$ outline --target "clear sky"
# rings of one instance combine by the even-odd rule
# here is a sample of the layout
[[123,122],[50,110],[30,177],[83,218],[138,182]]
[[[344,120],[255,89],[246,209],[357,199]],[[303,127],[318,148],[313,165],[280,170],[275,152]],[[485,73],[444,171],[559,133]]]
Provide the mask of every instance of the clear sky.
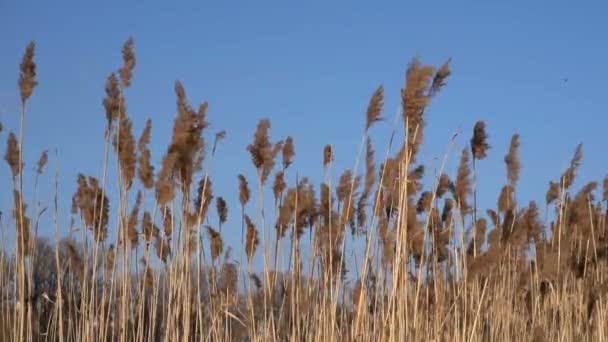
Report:
[[[449,156],[448,169],[453,176],[460,149],[468,143],[475,120],[486,120],[492,148],[487,159],[479,163],[480,208],[494,207],[500,189],[505,182],[504,158],[512,133],[521,134],[522,177],[518,197],[522,205],[533,198],[543,204],[548,181],[558,179],[579,141],[584,144],[583,180],[601,180],[608,170],[605,148],[608,104],[606,88],[608,51],[606,42],[608,5],[605,1],[453,1],[445,3],[430,1],[389,3],[332,1],[316,2],[250,2],[180,3],[86,1],[68,2],[0,1],[0,120],[6,128],[0,137],[3,153],[8,130],[18,130],[19,96],[17,85],[18,67],[27,42],[35,39],[39,84],[31,98],[26,120],[25,162],[32,168],[42,149],[58,150],[58,159],[51,153],[50,167],[40,181],[40,205],[52,207],[54,168],[58,167],[61,223],[66,224],[77,172],[99,175],[102,159],[105,116],[102,104],[106,76],[121,65],[120,47],[129,36],[134,37],[137,63],[132,86],[126,93],[128,109],[138,136],[147,118],[153,119],[152,158],[159,163],[168,143],[175,111],[174,81],[181,80],[193,105],[209,100],[209,140],[217,130],[226,129],[227,135],[212,170],[215,194],[227,198],[232,214],[226,231],[234,230],[227,243],[240,241],[236,175],[241,171],[252,177],[254,172],[246,149],[258,120],[267,116],[272,122],[273,139],[294,135],[297,156],[291,171],[318,181],[321,171],[322,147],[329,142],[335,147],[338,172],[354,164],[364,124],[364,114],[370,95],[379,84],[385,85],[385,121],[374,126],[372,134],[379,159],[390,136],[408,61],[418,55],[423,62],[439,65],[452,57],[453,76],[429,109],[421,159],[431,170],[438,165],[454,132],[462,130],[455,149]],[[10,216],[10,191],[3,191],[0,200],[5,225]],[[0,172],[4,190],[10,186],[9,168],[3,162]],[[47,211],[40,231],[51,234],[51,214]],[[31,186],[34,176],[30,171],[25,180]]]

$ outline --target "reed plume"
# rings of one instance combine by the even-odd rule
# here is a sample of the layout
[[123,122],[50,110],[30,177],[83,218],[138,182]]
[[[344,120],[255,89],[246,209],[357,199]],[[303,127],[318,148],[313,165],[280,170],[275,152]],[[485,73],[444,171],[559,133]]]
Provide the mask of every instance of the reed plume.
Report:
[[323,167],[326,168],[332,161],[333,163],[334,158],[332,146],[328,144],[329,145],[325,145],[323,153]]
[[165,204],[174,198],[173,187],[174,176],[179,183],[183,193],[189,192],[194,172],[201,170],[206,146],[203,134],[204,129],[209,125],[206,119],[208,105],[205,101],[200,105],[198,110],[194,110],[187,99],[184,87],[179,81],[176,81],[175,86],[177,113],[173,126],[172,139],[164,158],[157,182],[157,199],[161,204]]
[[105,91],[106,95],[103,101],[103,104],[106,112],[107,128],[107,135],[111,131],[114,122],[120,117],[120,113],[124,110],[122,106],[123,100],[123,96],[120,88],[118,79],[115,73],[111,73],[108,77],[106,81],[105,87]]
[[21,193],[17,190],[13,190],[14,200],[13,214],[15,221],[16,225],[17,241],[17,251],[20,256],[26,256],[30,255],[32,242],[31,237],[31,220],[26,214],[27,206],[24,202]]
[[273,193],[275,200],[275,204],[278,204],[281,197],[283,193],[287,186],[284,179],[284,171],[279,171],[275,173],[275,178],[272,189],[273,189]]
[[466,199],[472,194],[471,187],[471,182],[470,178],[471,172],[469,162],[470,158],[469,151],[466,147],[462,152],[456,178],[455,187],[454,197],[462,211],[467,211],[470,207]]
[[285,141],[283,145],[282,153],[282,157],[283,169],[287,169],[292,163],[295,155],[295,150],[294,141],[292,137],[288,136]]
[[417,203],[416,210],[418,214],[422,214],[421,213],[430,211],[430,210],[432,206],[433,197],[433,193],[429,191],[424,191],[421,195]]
[[157,226],[153,223],[151,214],[146,210],[143,215],[142,222],[142,231],[144,239],[147,245],[151,243],[153,238],[157,238],[160,237],[159,230]]
[[486,131],[486,126],[484,121],[478,121],[474,127],[473,136],[470,142],[471,146],[471,150],[474,160],[481,160],[487,157],[487,151],[490,147],[487,141],[488,137]]
[[270,125],[270,121],[267,119],[262,119],[258,124],[254,136],[254,142],[246,147],[250,154],[252,162],[258,171],[262,185],[263,185],[274,166],[274,162],[275,158],[278,153],[278,145],[273,145],[270,141],[269,135]]
[[147,119],[143,130],[138,140],[137,145],[137,150],[141,153],[145,150],[150,142],[151,138],[152,121],[149,119]]
[[438,198],[442,198],[445,193],[452,191],[453,193],[454,185],[447,174],[441,174],[439,178],[439,179],[436,191],[436,195]]
[[381,84],[374,92],[370,101],[368,105],[366,116],[366,131],[370,129],[375,123],[382,120],[381,115],[383,105],[384,97],[384,89]]
[[499,196],[498,203],[498,208],[499,212],[505,213],[510,210],[514,210],[516,205],[515,198],[515,189],[510,185],[505,185],[502,189]]
[[170,246],[167,240],[159,236],[160,237],[156,237],[154,245],[157,257],[164,263],[166,263],[168,259],[168,258],[171,254],[171,251]]
[[173,229],[173,216],[170,208],[166,206],[161,209],[161,213],[163,222],[163,229],[166,237],[168,238],[172,235]]
[[208,236],[210,240],[210,245],[212,261],[215,263],[218,257],[222,254],[223,250],[223,241],[220,233],[219,233],[210,226],[206,226]]
[[99,242],[104,241],[107,237],[108,233],[109,211],[109,200],[106,194],[103,193],[98,181],[95,177],[88,177],[88,179],[80,173],[77,180],[78,188],[73,198],[77,208],[80,212],[86,226],[93,231],[95,240]]
[[216,202],[216,207],[219,220],[220,228],[220,233],[221,231],[221,226],[227,221],[228,215],[228,207],[226,202],[224,198],[220,196],[221,197],[217,197]]
[[127,88],[131,85],[131,81],[133,69],[135,68],[136,62],[134,51],[134,41],[131,36],[124,44],[122,49],[122,53],[123,65],[119,71],[121,81],[123,87]]
[[130,242],[132,248],[137,248],[139,241],[139,234],[137,230],[139,212],[142,202],[142,195],[141,190],[137,192],[136,200],[134,204],[128,219],[127,228],[127,232],[126,237]]
[[569,166],[566,170],[562,175],[560,180],[561,184],[565,189],[569,189],[574,182],[575,177],[577,171],[580,166],[583,155],[582,148],[582,144],[579,144],[576,149],[573,158],[572,158]]
[[110,244],[108,251],[106,253],[104,263],[104,269],[108,272],[110,272],[113,268],[115,263],[116,253],[114,244]]
[[200,219],[202,220],[206,217],[209,206],[213,198],[213,186],[211,181],[206,174],[199,182],[197,193],[197,196],[195,202],[195,207],[197,211],[200,215]]
[[369,195],[376,181],[376,173],[374,159],[374,150],[372,145],[371,138],[368,137],[366,147],[366,167],[365,176],[364,193]]
[[241,204],[241,206],[245,206],[248,202],[250,198],[250,192],[247,179],[246,179],[244,175],[240,174],[238,175],[239,185],[239,200]]
[[217,148],[217,147],[219,144],[219,142],[223,140],[226,136],[226,131],[224,130],[217,132],[215,135],[212,150],[212,156],[215,156]]
[[[136,162],[137,160],[135,146],[135,140],[132,131],[132,124],[125,111],[126,110],[121,110],[119,117],[119,122],[117,131],[114,137],[113,145],[118,155],[120,167],[124,185],[127,190],[131,187],[134,176],[135,178],[136,168]],[[124,102],[120,107],[124,109]]]
[[448,59],[436,72],[431,85],[429,93],[430,96],[434,96],[447,84],[446,79],[451,75],[451,71],[450,67],[451,59]]
[[12,174],[14,178],[20,175],[23,167],[23,162],[20,161],[20,146],[16,136],[12,131],[8,136],[7,141],[7,145],[6,152],[4,158],[11,170]]
[[519,156],[519,151],[520,143],[518,134],[514,134],[512,137],[508,153],[505,157],[504,160],[506,164],[507,172],[507,177],[512,187],[515,188],[519,179],[521,166]]
[[406,72],[405,86],[401,91],[402,112],[407,133],[407,156],[411,161],[415,161],[415,157],[423,140],[423,131],[425,123],[423,115],[424,111],[430,100],[429,89],[433,72],[433,67],[422,65],[418,59],[413,59],[410,63]]
[[250,265],[252,261],[257,248],[259,243],[258,232],[254,224],[248,215],[245,215],[245,220],[247,228],[246,239],[245,251],[248,259]]
[[48,151],[46,150],[44,150],[41,154],[36,165],[36,173],[40,176],[43,172],[46,165],[48,161]]
[[546,193],[545,200],[546,198],[546,204],[548,205],[552,203],[559,198],[560,194],[560,185],[559,183],[550,181],[549,183],[549,187]]
[[34,89],[38,84],[36,80],[36,64],[34,61],[35,48],[35,44],[32,40],[27,46],[24,53],[20,67],[19,85],[21,100],[23,105],[30,98],[32,94]]

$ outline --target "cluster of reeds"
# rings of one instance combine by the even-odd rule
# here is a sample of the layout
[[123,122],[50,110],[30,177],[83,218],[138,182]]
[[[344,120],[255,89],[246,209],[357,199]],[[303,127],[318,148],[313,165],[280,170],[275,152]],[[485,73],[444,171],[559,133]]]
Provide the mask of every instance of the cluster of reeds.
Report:
[[[518,204],[517,188],[522,165],[519,158],[520,135],[514,134],[505,157],[506,179],[495,204],[477,203],[477,164],[491,152],[485,121],[476,122],[466,147],[462,150],[456,174],[451,177],[443,167],[429,184],[424,184],[426,168],[419,158],[427,122],[425,114],[433,98],[441,93],[451,73],[449,61],[437,68],[414,59],[407,68],[401,97],[404,138],[398,140],[395,127],[389,148],[378,158],[369,132],[383,117],[384,87],[374,90],[365,113],[362,139],[354,167],[334,176],[334,151],[330,143],[321,151],[323,176],[319,185],[293,168],[296,153],[295,138],[272,139],[270,119],[261,119],[247,148],[256,180],[241,174],[234,181],[234,192],[238,188],[240,210],[229,210],[229,202],[214,192],[212,165],[225,131],[209,132],[207,102],[193,108],[180,81],[175,83],[176,111],[171,140],[159,165],[153,165],[151,155],[152,121],[147,120],[137,141],[127,107],[127,89],[134,85],[135,43],[129,38],[122,48],[123,64],[106,79],[103,106],[106,115],[104,163],[98,175],[78,175],[72,201],[74,225],[82,227],[80,237],[59,238],[59,222],[55,219],[55,242],[42,236],[53,228],[37,229],[41,209],[27,206],[23,197],[23,127],[26,122],[26,106],[37,84],[34,43],[28,44],[20,68],[19,85],[22,107],[20,133],[8,132],[5,159],[12,175],[13,217],[5,222],[16,231],[15,253],[0,252],[0,339],[9,341],[66,340],[90,341],[265,340],[441,341],[498,340],[601,340],[608,332],[605,322],[608,261],[608,177],[601,183],[591,181],[578,190],[572,188],[584,156],[579,144],[568,168],[549,184],[544,207],[534,202]],[[118,195],[109,195],[108,165],[112,165],[110,144],[116,161]],[[49,157],[45,150],[36,165],[35,189]],[[241,241],[229,246],[224,234],[236,234],[239,220],[241,225]],[[263,194],[270,188],[275,205],[268,209]],[[55,218],[60,213],[57,195],[54,200]],[[215,138],[209,152],[207,138],[211,134]]]

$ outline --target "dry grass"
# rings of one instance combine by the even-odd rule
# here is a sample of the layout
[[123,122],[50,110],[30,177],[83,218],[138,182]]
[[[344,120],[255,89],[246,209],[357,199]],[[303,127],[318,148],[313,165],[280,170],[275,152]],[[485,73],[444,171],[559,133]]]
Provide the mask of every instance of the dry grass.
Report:
[[[206,147],[208,104],[203,102],[194,110],[180,81],[175,83],[176,113],[171,140],[160,165],[153,165],[151,156],[152,122],[148,119],[137,142],[127,113],[124,89],[131,86],[136,64],[134,39],[129,39],[122,48],[123,64],[105,80],[105,131],[106,155],[100,177],[80,174],[76,181],[72,218],[82,234],[51,242],[32,233],[40,214],[36,197],[29,208],[23,196],[23,131],[26,102],[31,100],[37,84],[33,42],[27,46],[20,68],[19,87],[23,107],[20,134],[8,133],[5,159],[10,170],[13,198],[12,217],[0,223],[17,231],[14,252],[0,250],[0,340],[5,341],[274,341],[526,341],[604,340],[608,335],[606,302],[608,261],[608,178],[572,189],[584,155],[579,144],[568,168],[547,188],[545,221],[536,202],[518,206],[517,189],[521,169],[519,134],[514,134],[505,156],[506,178],[496,203],[476,203],[477,192],[475,163],[491,153],[484,121],[476,122],[467,148],[463,148],[457,173],[451,176],[442,168],[430,186],[423,183],[425,167],[417,161],[427,123],[425,113],[434,97],[439,95],[451,73],[449,61],[437,68],[414,59],[408,66],[401,95],[403,120],[406,136],[394,156],[388,150],[377,166],[369,131],[382,117],[385,89],[380,85],[371,96],[364,118],[364,132],[355,167],[332,176],[334,152],[330,143],[323,149],[322,178],[320,185],[294,171],[295,139],[271,140],[269,119],[260,120],[248,150],[257,177],[252,184],[241,173],[237,180],[240,213],[234,214],[223,196],[213,196],[212,163],[225,131],[216,132],[210,154]],[[230,247],[225,236],[234,233],[223,226],[241,220],[241,243]],[[110,143],[114,148],[118,179],[106,179]],[[35,188],[50,156],[44,150],[35,166]],[[274,196],[274,208],[266,208],[263,195],[267,187]],[[109,198],[105,188],[113,182],[119,188],[118,198]],[[56,197],[54,217],[59,215],[58,202],[66,199]],[[240,261],[232,258],[232,248],[240,253]],[[364,156],[363,173],[357,167]],[[107,240],[116,231],[117,241]],[[215,198],[215,210],[208,210]],[[602,194],[595,197],[601,183]],[[272,184],[266,182],[274,172]]]

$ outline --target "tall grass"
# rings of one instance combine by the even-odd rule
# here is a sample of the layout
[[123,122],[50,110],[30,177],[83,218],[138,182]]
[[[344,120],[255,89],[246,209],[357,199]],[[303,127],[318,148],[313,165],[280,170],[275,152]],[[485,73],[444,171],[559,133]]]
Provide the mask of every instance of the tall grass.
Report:
[[[26,113],[26,104],[34,99],[36,83],[35,44],[28,44],[20,68],[19,86],[22,108],[19,134],[8,132],[5,159],[12,175],[13,216],[0,222],[2,229],[15,229],[17,242],[0,253],[0,341],[184,341],[195,340],[384,341],[605,340],[608,245],[608,176],[602,183],[602,197],[595,198],[600,182],[589,182],[579,190],[571,189],[584,155],[579,144],[568,168],[548,187],[545,220],[537,203],[517,203],[517,187],[521,168],[519,135],[514,134],[504,160],[508,178],[495,203],[477,203],[477,163],[491,153],[484,121],[476,123],[468,147],[461,151],[458,172],[451,178],[442,167],[430,186],[422,183],[426,169],[417,161],[427,123],[425,114],[435,96],[439,96],[451,73],[449,61],[437,68],[414,59],[408,66],[401,95],[401,118],[406,135],[400,140],[393,129],[390,149],[376,153],[369,131],[382,117],[385,90],[381,85],[373,93],[362,121],[364,128],[354,167],[333,178],[333,148],[329,144],[319,153],[323,175],[320,185],[291,168],[296,152],[295,138],[272,140],[270,119],[261,119],[247,149],[257,179],[247,179],[242,173],[234,181],[241,210],[229,210],[227,201],[214,193],[212,164],[226,132],[209,132],[206,102],[193,108],[180,81],[175,83],[176,111],[171,140],[160,165],[151,164],[152,123],[149,119],[136,140],[124,90],[130,87],[136,64],[134,40],[129,39],[122,48],[123,64],[106,79],[103,105],[106,113],[105,150],[100,175],[79,174],[72,200],[72,217],[83,228],[79,237],[59,238],[59,202],[70,199],[54,194],[55,239],[52,243],[38,235],[39,206],[27,206],[23,193],[23,169],[24,127],[37,113]],[[241,238],[236,247],[226,245],[223,228],[229,216],[241,220]],[[49,157],[45,150],[36,166],[35,189]],[[111,158],[116,158],[116,179],[107,179]],[[272,190],[274,207],[266,207],[265,189]],[[110,200],[108,187],[115,186],[119,197]],[[210,154],[205,136],[215,135]],[[36,190],[30,203],[37,203]]]

